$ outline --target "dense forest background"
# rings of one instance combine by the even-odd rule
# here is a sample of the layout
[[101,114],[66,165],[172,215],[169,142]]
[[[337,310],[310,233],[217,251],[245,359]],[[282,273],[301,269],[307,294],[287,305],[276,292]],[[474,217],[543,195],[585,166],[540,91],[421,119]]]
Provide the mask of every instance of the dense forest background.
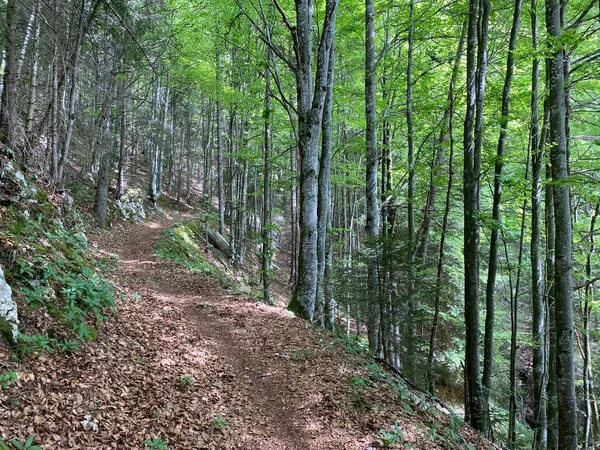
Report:
[[510,448],[562,449],[593,448],[600,440],[600,421],[595,388],[598,384],[598,309],[594,291],[598,283],[597,219],[600,209],[598,146],[600,142],[600,3],[594,0],[432,1],[245,0],[190,2],[183,0],[7,0],[4,5],[2,103],[0,119],[3,169],[14,163],[61,195],[79,190],[83,180],[94,183],[93,212],[101,227],[111,221],[113,200],[120,209],[147,198],[154,204],[164,192],[183,202],[201,201],[215,207],[216,236],[222,238],[234,265],[243,265],[248,254],[260,257],[263,300],[270,302],[273,278],[285,276],[292,294],[291,309],[317,326],[366,336],[371,353],[432,393],[456,401],[464,398],[465,419],[484,434]]

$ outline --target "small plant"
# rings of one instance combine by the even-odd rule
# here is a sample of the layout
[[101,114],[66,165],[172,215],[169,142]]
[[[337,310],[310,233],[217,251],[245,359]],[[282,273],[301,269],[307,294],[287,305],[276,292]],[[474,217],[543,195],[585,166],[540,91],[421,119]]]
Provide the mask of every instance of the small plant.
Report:
[[390,432],[383,430],[385,429],[380,429],[380,433],[377,437],[378,441],[379,439],[384,447],[384,448],[388,448],[392,445],[398,444],[404,442],[404,436],[402,430],[398,424],[393,424]]
[[192,385],[194,381],[193,377],[190,375],[183,375],[181,378],[181,385],[185,387],[188,387]]
[[353,387],[357,388],[364,389],[367,387],[368,383],[363,377],[354,375],[356,376],[351,376],[348,380],[348,384]]
[[142,443],[147,446],[152,450],[168,450],[167,443],[168,445],[168,440],[158,439],[154,439],[150,440],[146,440]]
[[16,372],[12,371],[7,371],[0,375],[0,387],[1,385],[3,389],[6,389],[15,382],[17,381],[18,377]]
[[55,340],[48,337],[48,336],[40,334],[32,335],[23,334],[19,334],[17,341],[17,350],[19,354],[24,355],[28,355],[37,352],[45,351],[49,352],[52,351]]
[[303,360],[307,360],[311,358],[311,350],[305,349],[296,349],[292,352],[291,357],[291,359],[298,361]]
[[217,430],[220,430],[229,425],[228,421],[220,415],[216,415],[213,420],[213,428]]
[[71,353],[79,351],[79,343],[76,341],[70,341],[66,339],[63,339],[65,340],[56,343],[56,346],[58,350],[62,352]]
[[356,409],[360,409],[365,406],[364,401],[364,394],[368,387],[368,381],[364,378],[360,376],[351,376],[348,380],[348,384],[352,387],[352,391],[350,393],[352,400],[353,407]]
[[22,443],[14,439],[9,442],[18,450],[43,450],[38,446],[33,444],[34,439],[34,435],[29,435],[26,441]]

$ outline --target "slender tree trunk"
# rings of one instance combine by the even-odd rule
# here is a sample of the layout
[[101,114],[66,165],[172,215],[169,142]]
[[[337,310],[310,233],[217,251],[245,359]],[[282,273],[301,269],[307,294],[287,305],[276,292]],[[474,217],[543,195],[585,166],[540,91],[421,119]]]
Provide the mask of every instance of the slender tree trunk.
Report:
[[217,129],[216,133],[217,161],[217,178],[218,200],[218,205],[219,221],[218,226],[219,232],[223,237],[225,234],[225,192],[224,183],[223,150],[223,126],[222,109],[220,95],[221,72],[220,63],[220,56],[218,51],[216,55],[217,75],[217,95],[218,97],[216,103],[216,123]]
[[414,316],[416,308],[414,290],[414,274],[415,252],[416,248],[415,237],[414,190],[415,192],[414,145],[413,104],[413,82],[412,78],[413,64],[414,40],[414,0],[410,0],[409,9],[408,52],[407,69],[406,76],[407,88],[406,92],[407,102],[406,110],[408,155],[407,153],[408,176],[407,207],[408,249],[407,255],[408,281],[407,304],[407,318],[406,355],[405,368],[411,377],[414,372],[416,330],[415,329]]
[[78,26],[76,36],[76,41],[71,60],[69,63],[71,71],[70,75],[71,81],[69,92],[67,120],[67,126],[64,141],[62,147],[62,152],[58,169],[58,176],[55,182],[59,182],[63,180],[65,166],[68,162],[71,141],[74,128],[75,118],[75,103],[77,92],[77,76],[79,56],[83,39],[84,27],[84,21],[86,6],[86,0],[81,0],[81,8],[79,12]]
[[51,130],[51,178],[55,183],[58,179],[59,153],[58,138],[58,121],[59,123],[58,111],[58,50],[55,45],[52,64],[52,93],[51,97],[52,105]]
[[534,428],[534,450],[547,450],[546,375],[547,370],[546,357],[546,312],[544,295],[543,262],[541,254],[542,236],[542,189],[541,184],[543,165],[543,148],[540,144],[539,127],[538,123],[539,119],[539,88],[540,60],[537,56],[538,36],[537,0],[531,0],[530,10],[533,48],[535,53],[532,70],[531,118],[530,129],[530,145],[532,156],[531,226],[531,258],[532,280],[532,323],[534,400],[533,412]]
[[[507,143],[511,88],[514,70],[514,53],[516,49],[518,33],[521,19],[521,12],[522,0],[514,0],[513,19],[509,41],[509,46],[506,67],[506,71],[502,96],[502,100],[500,124],[501,128],[498,140],[494,176],[494,186],[492,216],[492,228],[490,240],[490,245],[486,291],[486,313],[484,347],[484,357],[482,383],[484,399],[484,404],[489,409],[489,400],[492,382],[493,366],[495,307],[495,290],[498,259],[499,234],[501,225],[502,179],[505,152]],[[490,432],[490,423],[485,426],[488,433]],[[489,420],[489,410],[486,414],[486,420]]]
[[[435,395],[435,382],[433,374],[435,343],[437,331],[439,323],[441,297],[442,297],[444,257],[445,253],[445,245],[451,201],[452,188],[454,175],[453,161],[454,149],[453,127],[454,107],[454,75],[450,87],[449,96],[448,133],[450,141],[450,148],[448,160],[448,180],[442,226],[438,260],[436,272],[436,281],[434,307],[434,314],[431,327],[430,334],[428,357],[427,372],[428,390],[431,395]],[[464,33],[459,44],[456,61],[458,62],[461,54],[464,41]],[[457,74],[457,70],[458,64],[456,64],[452,75]]]
[[595,251],[595,226],[600,210],[600,204],[596,204],[591,220],[589,232],[590,246],[587,256],[586,263],[586,285],[583,305],[582,306],[583,329],[582,331],[584,340],[583,349],[583,355],[584,365],[583,370],[584,396],[586,407],[586,413],[584,433],[584,449],[593,448],[593,444],[597,437],[598,411],[593,388],[593,378],[591,358],[592,357],[590,321],[591,317],[591,306],[594,300],[594,287],[592,281],[592,261]]
[[[548,312],[548,324],[549,324],[547,336],[548,360],[548,378],[547,393],[548,399],[547,410],[548,432],[548,450],[558,450],[558,408],[556,376],[556,354],[557,350],[556,333],[555,304],[555,244],[556,238],[554,214],[554,192],[553,185],[549,182],[552,178],[550,163],[546,166],[545,208],[546,232],[546,291],[546,308]],[[545,111],[545,116],[550,116]],[[542,144],[545,140],[546,139],[542,139]]]
[[367,284],[368,332],[369,350],[373,355],[379,352],[380,339],[379,335],[380,323],[378,270],[378,255],[379,217],[377,172],[378,162],[376,111],[375,51],[374,44],[375,39],[374,20],[375,15],[374,0],[365,0],[366,7],[365,22],[366,26],[365,45],[365,96],[366,138],[366,224],[365,229],[367,242],[373,249],[375,254],[369,257],[368,277]]
[[35,103],[37,95],[38,74],[39,58],[40,22],[42,22],[38,19],[35,25],[35,31],[34,36],[31,75],[31,84],[28,102],[25,126],[26,130],[26,138],[28,142],[32,143],[33,139],[32,135],[34,118],[35,107]]
[[[262,267],[263,299],[265,303],[270,304],[271,302],[270,292],[271,270],[271,259],[272,249],[271,245],[272,235],[271,228],[272,224],[271,213],[271,188],[270,184],[271,178],[271,103],[270,80],[270,71],[268,67],[265,68],[265,100],[263,150],[264,156],[263,174],[264,178],[263,188],[262,241]],[[269,55],[268,60],[271,61],[272,57],[272,50],[268,50]]]
[[121,109],[119,143],[119,161],[118,168],[117,189],[115,195],[115,199],[120,199],[123,194],[127,191],[128,185],[128,179],[129,157],[126,144],[127,134],[127,117],[128,101],[126,96],[124,82],[122,82],[120,91],[121,99]]
[[[568,175],[568,150],[566,120],[567,112],[566,108],[564,63],[565,51],[561,46],[552,51],[549,64],[550,146],[552,169],[552,179],[554,183],[554,206],[556,234],[555,249],[555,308],[557,353],[556,376],[558,407],[559,446],[561,450],[577,450],[577,404],[575,392],[575,383],[573,353],[574,341],[574,329],[572,307],[572,290],[573,262],[570,190]],[[557,0],[546,0],[546,23],[548,34],[559,42],[563,32],[561,24],[561,2]]]
[[[510,383],[509,410],[508,442],[510,449],[516,449],[517,402],[517,362],[519,358],[518,353],[518,323],[519,299],[522,263],[524,244],[523,246],[525,232],[527,199],[523,199],[522,214],[517,266],[517,273],[515,289],[512,289],[512,277],[510,277],[511,305],[511,330],[510,363],[509,375]],[[527,163],[525,175],[526,180],[529,176],[529,155],[527,155]],[[505,256],[507,263],[509,260],[508,248],[504,240]]]

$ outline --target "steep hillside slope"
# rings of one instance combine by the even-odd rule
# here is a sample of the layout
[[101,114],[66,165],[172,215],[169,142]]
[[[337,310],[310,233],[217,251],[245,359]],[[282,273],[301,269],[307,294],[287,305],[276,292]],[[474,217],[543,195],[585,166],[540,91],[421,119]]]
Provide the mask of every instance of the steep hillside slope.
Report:
[[125,224],[103,232],[91,239],[93,248],[110,258],[116,253],[120,258],[114,276],[119,310],[110,320],[99,324],[96,341],[81,344],[79,352],[37,352],[20,361],[9,360],[3,352],[4,369],[16,371],[19,380],[0,392],[0,432],[3,438],[24,441],[31,434],[43,449],[149,448],[190,449],[350,449],[385,448],[443,449],[493,448],[455,418],[443,413],[413,392],[403,382],[366,357],[356,341],[313,329],[281,308],[271,307],[225,291],[208,273],[190,271],[176,262],[154,256],[162,229],[173,225],[175,218],[161,218],[141,225]]

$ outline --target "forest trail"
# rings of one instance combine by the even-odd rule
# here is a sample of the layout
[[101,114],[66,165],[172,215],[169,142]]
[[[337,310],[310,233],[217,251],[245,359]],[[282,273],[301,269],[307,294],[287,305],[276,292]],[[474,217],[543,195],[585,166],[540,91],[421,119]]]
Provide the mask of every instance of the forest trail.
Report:
[[[119,311],[99,327],[97,341],[82,345],[80,352],[42,354],[24,363],[19,381],[12,393],[13,411],[0,410],[0,431],[23,437],[33,433],[43,449],[133,449],[152,448],[143,442],[156,439],[167,443],[169,450],[216,449],[368,449],[381,428],[400,423],[404,439],[416,449],[454,448],[435,442],[442,435],[431,436],[431,424],[441,429],[449,422],[447,416],[419,409],[418,401],[407,395],[401,404],[396,400],[401,393],[375,379],[382,376],[375,365],[369,371],[332,336],[312,328],[283,309],[224,292],[217,282],[200,272],[191,272],[174,262],[157,258],[153,250],[162,230],[185,218],[183,214],[133,225],[124,223],[91,238],[91,245],[104,254],[118,254],[119,261],[112,277],[119,293]],[[468,431],[471,443],[478,439]]]
[[[293,351],[306,347],[306,325],[301,321],[293,318],[283,309],[258,304],[251,300],[224,292],[217,282],[198,272],[192,272],[173,262],[159,259],[153,253],[161,230],[186,217],[179,216],[136,225],[128,225],[119,232],[107,233],[99,238],[100,246],[119,255],[117,285],[141,298],[120,306],[119,327],[122,339],[133,344],[124,346],[123,352],[130,350],[129,364],[139,375],[135,379],[148,384],[145,389],[137,389],[138,393],[146,392],[145,405],[129,405],[129,414],[142,413],[137,431],[127,425],[119,448],[154,437],[168,440],[170,448],[224,448],[279,449],[341,448],[342,442],[358,442],[355,438],[325,428],[328,422],[313,407],[319,396],[314,390],[314,377],[318,375],[316,363],[299,367],[300,361],[290,362]],[[142,361],[135,368],[136,354]],[[347,448],[364,448],[359,445]]]

